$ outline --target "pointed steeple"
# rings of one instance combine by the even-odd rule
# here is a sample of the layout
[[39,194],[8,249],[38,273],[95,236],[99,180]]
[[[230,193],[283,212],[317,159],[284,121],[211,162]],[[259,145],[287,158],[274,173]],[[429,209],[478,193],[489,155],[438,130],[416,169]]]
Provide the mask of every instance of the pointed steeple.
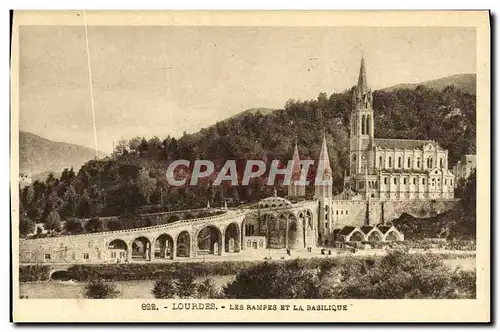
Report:
[[322,169],[324,170],[323,177],[324,180],[333,178],[332,177],[332,171],[330,166],[330,162],[328,152],[326,141],[326,137],[327,136],[323,135],[322,147],[321,150],[318,163],[318,169]]
[[368,86],[366,71],[364,58],[364,54],[361,59],[361,62],[359,75],[357,87],[358,94],[362,96],[365,94],[369,91]]
[[300,178],[300,171],[301,173],[300,164],[300,159],[298,149],[297,140],[295,143],[293,158],[293,161],[292,180],[299,180]]

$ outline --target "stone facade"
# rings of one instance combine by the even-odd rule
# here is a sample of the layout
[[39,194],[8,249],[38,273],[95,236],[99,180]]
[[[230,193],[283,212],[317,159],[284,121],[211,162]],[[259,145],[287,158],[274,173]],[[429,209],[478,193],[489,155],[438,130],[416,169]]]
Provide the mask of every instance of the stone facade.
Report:
[[374,116],[372,92],[368,87],[364,60],[362,58],[358,83],[353,92],[353,109],[350,120],[350,160],[349,175],[345,179],[345,187],[363,196],[367,199],[391,200],[420,199],[454,199],[455,175],[448,170],[448,151],[439,146],[437,142],[426,140],[389,139],[374,138]]
[[467,179],[474,169],[476,169],[476,155],[466,155],[461,158],[453,168],[453,174],[456,176],[457,180],[455,183],[455,187],[458,180],[459,179]]

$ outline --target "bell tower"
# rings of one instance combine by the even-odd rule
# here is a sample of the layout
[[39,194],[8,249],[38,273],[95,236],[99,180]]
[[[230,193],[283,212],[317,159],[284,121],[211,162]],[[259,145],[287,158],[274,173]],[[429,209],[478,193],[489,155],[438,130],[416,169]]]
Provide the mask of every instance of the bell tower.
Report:
[[[373,174],[374,166],[373,146],[374,130],[374,125],[373,102],[372,92],[368,85],[364,57],[362,57],[357,85],[353,88],[352,101],[353,107],[350,119],[350,178],[353,179],[360,175]],[[354,190],[358,189],[356,184]]]

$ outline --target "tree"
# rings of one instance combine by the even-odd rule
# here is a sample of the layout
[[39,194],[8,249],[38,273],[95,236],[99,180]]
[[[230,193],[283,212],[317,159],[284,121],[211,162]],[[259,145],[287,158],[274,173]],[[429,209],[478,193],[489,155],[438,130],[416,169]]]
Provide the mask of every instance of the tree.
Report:
[[85,230],[89,233],[101,232],[103,231],[103,227],[102,223],[98,217],[93,217],[95,218],[92,218],[87,222],[85,226]]
[[454,272],[435,256],[420,254],[412,254],[401,251],[394,251],[377,260],[353,261],[346,261],[337,272],[337,282],[322,282],[323,285],[330,285],[329,289],[322,293],[330,297],[342,299],[393,299],[416,298],[437,298],[442,299],[459,297],[457,291],[460,287],[454,278]]
[[172,277],[165,277],[155,281],[154,286],[152,292],[155,298],[162,299],[174,298],[177,292],[176,285]]
[[49,230],[58,232],[61,231],[61,224],[59,215],[57,211],[54,211],[50,212],[44,224],[46,229]]
[[249,299],[284,299],[317,298],[317,286],[320,282],[317,275],[314,270],[309,270],[299,265],[298,261],[295,260],[286,264],[272,263],[265,262],[242,271],[238,274],[233,282],[223,287],[224,296],[228,298]]
[[189,272],[176,275],[176,284],[177,294],[179,298],[195,298],[197,289],[195,281],[195,277],[192,273]]
[[26,216],[22,215],[20,216],[19,227],[19,231],[21,236],[25,236],[31,234],[35,231],[35,223],[29,218]]
[[198,298],[205,299],[214,299],[219,297],[219,292],[212,279],[208,278],[207,278],[198,284],[197,290]]
[[137,183],[139,191],[143,196],[145,199],[146,203],[149,203],[150,199],[151,194],[152,195],[156,188],[156,179],[152,178],[149,176],[149,172],[144,168],[142,168],[139,172],[139,177],[138,175]]
[[81,223],[82,222],[72,219],[70,219],[66,221],[64,227],[65,232],[71,234],[81,234],[83,230]]
[[117,298],[121,293],[115,285],[106,283],[102,281],[91,281],[85,285],[84,294],[85,298],[92,299],[110,299]]
[[113,220],[115,219],[111,220],[107,223],[107,229],[110,231],[115,231],[120,230],[125,228],[120,220]]

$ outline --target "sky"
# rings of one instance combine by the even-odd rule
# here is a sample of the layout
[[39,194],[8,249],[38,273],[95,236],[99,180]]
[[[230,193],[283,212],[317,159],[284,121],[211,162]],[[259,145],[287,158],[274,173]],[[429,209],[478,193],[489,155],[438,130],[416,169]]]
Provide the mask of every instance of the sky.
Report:
[[[115,141],[136,136],[152,137],[181,136],[183,132],[192,133],[247,109],[258,107],[282,108],[288,99],[315,99],[320,92],[332,93],[341,92],[356,84],[362,53],[365,58],[368,82],[373,90],[401,83],[415,83],[456,74],[476,72],[476,33],[474,28],[448,27],[373,28],[333,27],[247,27],[99,26],[88,27],[88,38],[90,66],[89,70],[84,26],[22,26],[19,35],[20,130],[33,133],[55,141],[62,141],[94,148],[93,99],[98,150],[111,153]],[[92,78],[92,95],[91,99],[89,72]]]

